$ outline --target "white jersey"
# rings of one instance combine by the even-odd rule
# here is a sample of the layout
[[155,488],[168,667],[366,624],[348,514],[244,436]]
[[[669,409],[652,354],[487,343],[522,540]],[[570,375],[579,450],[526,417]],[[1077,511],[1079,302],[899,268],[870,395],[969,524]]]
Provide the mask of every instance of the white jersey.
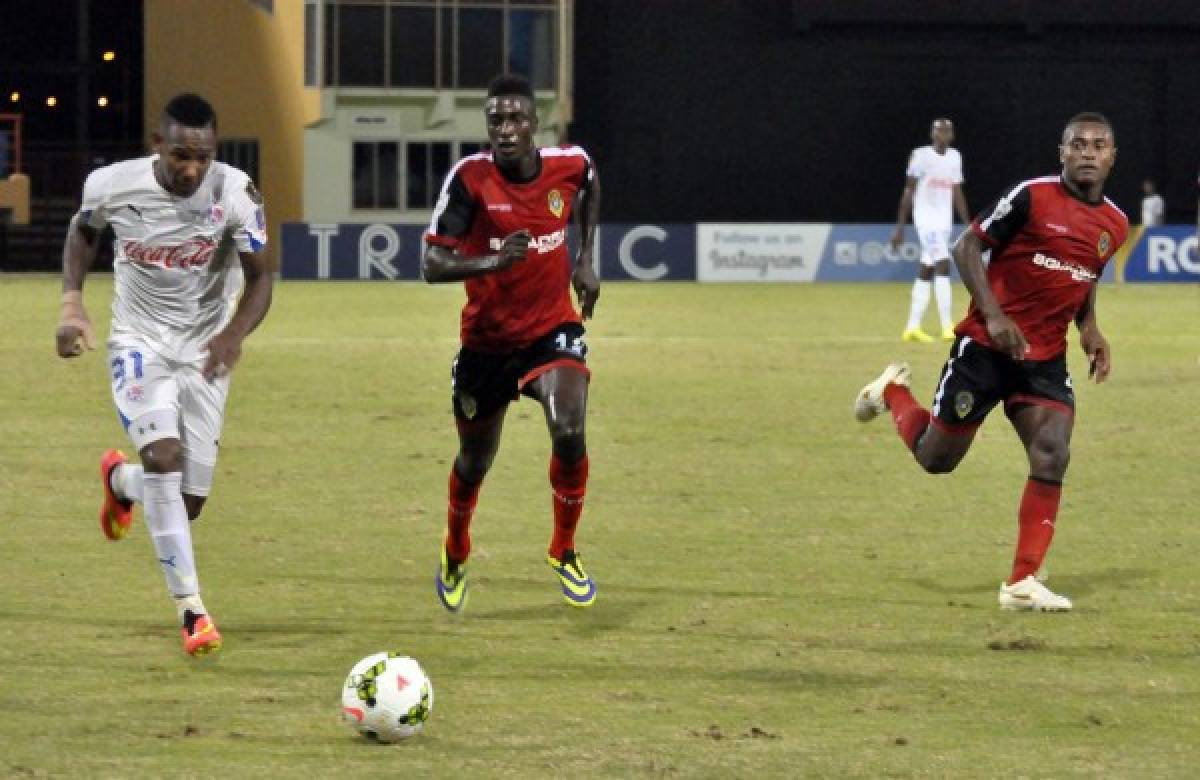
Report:
[[167,192],[153,174],[157,155],[117,163],[93,171],[86,179],[79,220],[98,230],[110,224],[115,232],[114,249],[115,294],[112,309],[113,336],[135,335],[146,340],[171,359],[192,363],[202,357],[205,343],[230,321],[243,281],[238,252],[255,252],[266,245],[266,228],[261,199],[247,174],[221,162],[212,162],[203,182],[192,196],[183,198]]
[[951,147],[946,149],[945,154],[938,154],[932,145],[927,145],[913,150],[907,168],[907,176],[917,179],[913,202],[912,213],[913,224],[919,230],[951,230],[953,223],[953,188],[963,181],[961,156],[957,150]]

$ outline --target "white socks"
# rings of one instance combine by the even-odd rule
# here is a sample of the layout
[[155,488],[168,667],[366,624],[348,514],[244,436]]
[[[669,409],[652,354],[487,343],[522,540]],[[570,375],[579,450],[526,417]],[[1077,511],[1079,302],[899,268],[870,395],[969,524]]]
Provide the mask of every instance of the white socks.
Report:
[[951,327],[952,305],[952,288],[950,280],[948,276],[936,275],[934,279],[934,289],[941,323],[943,330]]
[[139,503],[144,503],[143,475],[144,471],[141,465],[129,463],[124,463],[115,467],[110,474],[110,486],[118,498]]
[[171,472],[166,474],[146,473],[142,476],[144,499],[144,517],[170,591],[177,598],[197,595],[199,590],[195,567],[189,520],[181,492],[182,472]]
[[906,330],[920,329],[922,319],[930,299],[932,283],[919,278],[914,281],[911,296],[911,305],[909,318]]
[[202,601],[198,595],[191,595],[193,596],[177,597],[174,599],[178,617],[181,624],[184,622],[186,612],[191,611],[195,616],[208,614],[206,609]]

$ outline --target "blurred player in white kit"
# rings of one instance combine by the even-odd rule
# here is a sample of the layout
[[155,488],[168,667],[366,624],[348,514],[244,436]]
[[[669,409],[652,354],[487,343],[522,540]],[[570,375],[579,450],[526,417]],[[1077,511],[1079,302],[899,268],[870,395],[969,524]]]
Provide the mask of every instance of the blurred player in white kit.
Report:
[[132,522],[132,503],[142,503],[146,524],[177,610],[186,654],[197,656],[218,650],[222,638],[201,600],[189,524],[198,517],[211,488],[231,373],[239,358],[244,338],[264,319],[271,302],[273,280],[263,252],[267,239],[262,200],[246,173],[215,160],[217,120],[211,105],[201,96],[181,93],[166,104],[154,140],[155,154],[93,170],[85,182],[81,208],[69,225],[64,250],[62,308],[55,339],[59,356],[70,359],[93,347],[92,327],[82,303],[82,284],[97,252],[101,230],[107,225],[114,229],[114,296],[108,349],[112,396],[120,419],[142,463],[133,464],[117,449],[105,451],[100,463],[104,497],[100,513],[101,530],[111,540],[124,538]]
[[930,299],[931,287],[936,296],[943,340],[955,339],[952,317],[952,289],[950,281],[950,250],[954,211],[965,225],[971,221],[961,185],[963,181],[961,154],[950,145],[954,142],[954,128],[951,119],[940,118],[934,120],[931,127],[931,144],[914,149],[910,157],[906,174],[906,184],[899,206],[896,227],[891,240],[892,249],[897,249],[903,238],[903,230],[910,211],[922,251],[918,276],[913,285],[909,318],[902,335],[904,341],[929,342],[935,340],[922,329],[921,323]]

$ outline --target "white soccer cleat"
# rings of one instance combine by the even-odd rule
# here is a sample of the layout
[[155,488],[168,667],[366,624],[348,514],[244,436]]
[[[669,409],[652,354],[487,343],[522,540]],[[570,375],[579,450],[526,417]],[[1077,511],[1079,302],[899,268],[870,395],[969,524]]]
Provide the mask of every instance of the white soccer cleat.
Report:
[[1069,598],[1052,592],[1031,574],[1013,585],[1002,583],[999,590],[998,599],[1001,608],[1008,610],[1020,610],[1054,612],[1063,612],[1072,610],[1072,603]]
[[880,376],[862,388],[855,400],[854,411],[856,419],[860,422],[868,422],[888,409],[883,397],[884,390],[888,384],[895,384],[905,386],[909,385],[911,373],[909,365],[905,361],[888,365]]

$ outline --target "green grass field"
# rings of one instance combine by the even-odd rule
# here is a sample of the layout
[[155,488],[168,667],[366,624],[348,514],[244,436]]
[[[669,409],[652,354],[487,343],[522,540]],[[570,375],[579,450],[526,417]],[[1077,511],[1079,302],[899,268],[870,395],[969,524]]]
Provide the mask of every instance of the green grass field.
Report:
[[[894,357],[913,362],[917,395],[927,402],[947,347],[898,342],[908,296],[906,286],[729,286],[608,284],[589,333],[593,379],[588,431],[593,473],[578,541],[601,592],[591,611],[565,607],[543,558],[550,528],[546,433],[536,404],[517,403],[473,525],[472,604],[461,617],[442,612],[431,585],[444,524],[445,476],[456,445],[447,396],[461,290],[389,284],[279,284],[273,313],[250,341],[234,380],[214,494],[194,530],[203,591],[227,641],[218,658],[198,663],[182,655],[173,612],[140,517],[128,540],[110,544],[99,534],[97,458],[106,446],[129,447],[111,406],[102,350],[68,363],[53,356],[58,280],[0,275],[0,712],[0,776],[7,777],[767,777],[1195,777],[1200,759],[1200,587],[1197,574],[1198,294],[1193,287],[1105,287],[1099,316],[1115,350],[1114,376],[1100,388],[1084,382],[1075,345],[1079,416],[1049,583],[1077,602],[1071,615],[1003,614],[994,595],[1009,566],[1026,463],[1002,413],[993,414],[958,473],[940,478],[920,473],[884,419],[862,427],[850,415],[854,393]],[[387,648],[418,657],[436,685],[436,708],[423,736],[394,747],[368,744],[337,722],[342,677],[357,658]],[[104,331],[111,281],[96,275],[87,286],[88,311]]]

